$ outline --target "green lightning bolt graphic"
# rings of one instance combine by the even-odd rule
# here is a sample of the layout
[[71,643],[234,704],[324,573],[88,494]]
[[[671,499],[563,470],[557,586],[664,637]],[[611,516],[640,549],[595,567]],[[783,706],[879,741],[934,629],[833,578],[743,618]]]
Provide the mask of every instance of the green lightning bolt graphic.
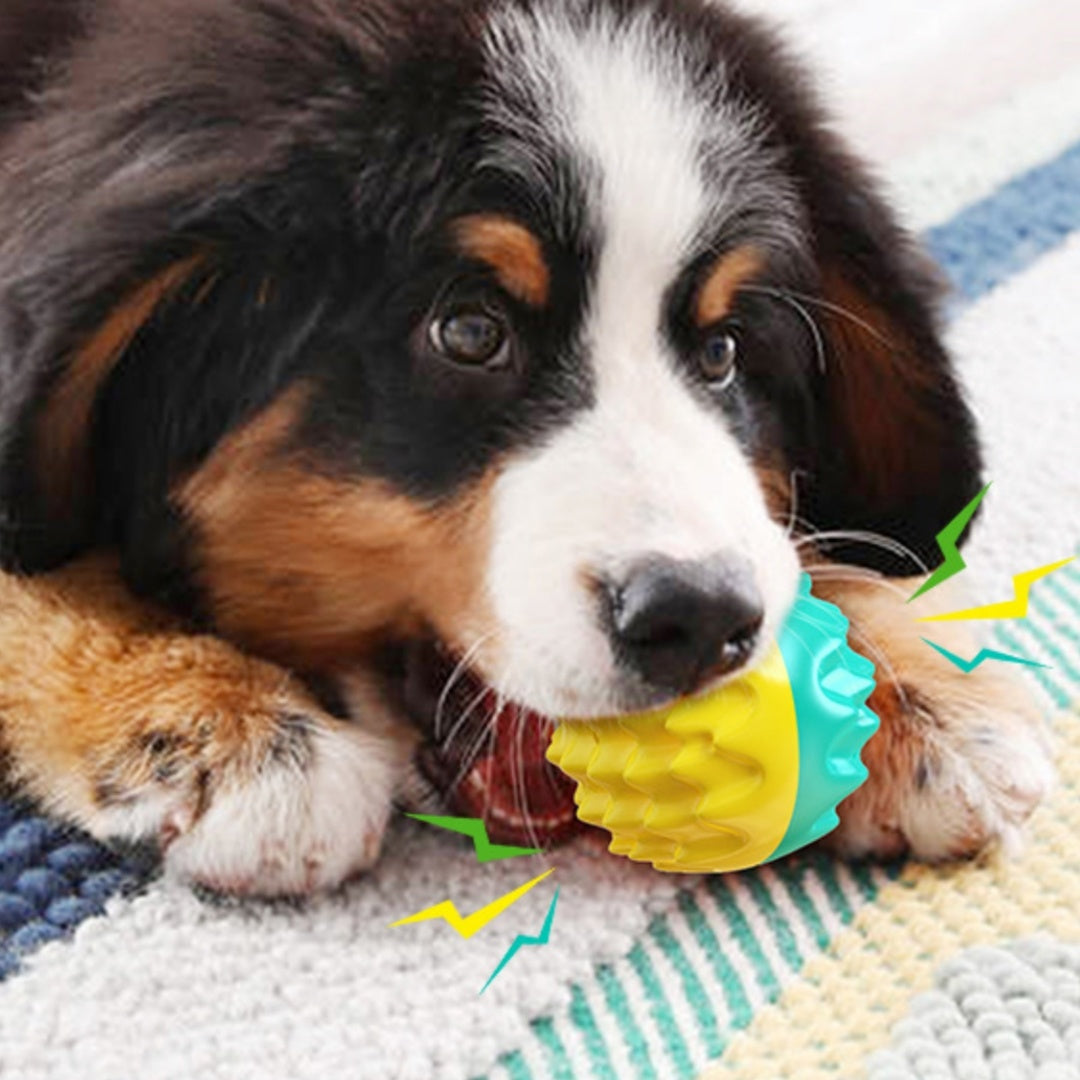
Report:
[[494,844],[489,839],[484,822],[480,819],[412,814],[407,814],[410,818],[438,828],[466,835],[472,840],[475,850],[477,861],[482,864],[505,859],[538,854],[539,849]]
[[937,543],[944,557],[944,562],[909,599],[909,603],[940,585],[947,580],[966,569],[966,564],[957,547],[958,541],[991,485],[987,484],[971,502],[944,528],[936,536]]

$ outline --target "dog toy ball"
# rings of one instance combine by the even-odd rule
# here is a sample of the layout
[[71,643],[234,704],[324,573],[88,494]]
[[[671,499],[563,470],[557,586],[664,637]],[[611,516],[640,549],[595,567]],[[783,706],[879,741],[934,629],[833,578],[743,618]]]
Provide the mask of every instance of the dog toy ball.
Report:
[[704,697],[683,700],[654,713],[596,721],[565,721],[555,731],[546,757],[578,783],[574,798],[579,819],[611,832],[610,852],[652,863],[657,870],[694,873],[735,871],[766,863],[812,843],[839,825],[835,806],[863,783],[868,775],[859,755],[880,721],[865,703],[874,685],[874,665],[847,646],[848,621],[834,605],[811,596],[809,577],[804,575],[796,602],[779,635],[776,647],[759,668]]

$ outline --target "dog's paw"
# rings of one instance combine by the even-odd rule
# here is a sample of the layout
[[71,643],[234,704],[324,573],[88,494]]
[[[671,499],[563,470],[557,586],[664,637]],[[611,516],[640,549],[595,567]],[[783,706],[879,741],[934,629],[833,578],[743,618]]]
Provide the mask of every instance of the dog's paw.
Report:
[[214,783],[205,806],[196,813],[168,821],[163,839],[166,872],[217,892],[264,897],[297,896],[335,887],[376,862],[391,803],[398,766],[388,743],[354,726],[317,715],[285,715],[280,718],[280,735],[261,758],[250,754],[230,763]]
[[1010,850],[1020,839],[1023,824],[1053,786],[1054,774],[1049,740],[1041,716],[1020,682],[1010,677],[958,674],[881,688],[871,703],[881,715],[881,729],[863,753],[871,778],[839,808],[841,824],[828,843],[843,856],[891,858],[907,853],[927,862],[969,857],[997,844]]
[[279,668],[241,656],[223,643],[208,639],[181,639],[148,655],[138,667],[128,660],[106,686],[94,687],[94,700],[102,701],[100,734],[87,761],[89,795],[77,820],[92,834],[105,841],[158,842],[169,874],[216,891],[261,896],[298,895],[333,887],[374,863],[398,778],[409,753],[390,729],[375,731],[327,716],[304,689]]

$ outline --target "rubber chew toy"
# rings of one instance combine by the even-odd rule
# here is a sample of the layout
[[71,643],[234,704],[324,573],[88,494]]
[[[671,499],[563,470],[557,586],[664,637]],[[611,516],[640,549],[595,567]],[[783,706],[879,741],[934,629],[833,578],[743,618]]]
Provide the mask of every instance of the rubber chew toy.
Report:
[[874,685],[872,663],[847,647],[848,621],[835,606],[810,595],[810,579],[804,576],[796,603],[780,633],[777,646],[758,669],[706,697],[681,701],[661,712],[609,720],[563,723],[555,732],[546,757],[578,783],[575,798],[580,819],[612,833],[611,852],[651,863],[659,870],[696,873],[740,870],[779,858],[822,837],[838,825],[836,805],[865,781],[867,773],[859,755],[879,722],[865,702]]

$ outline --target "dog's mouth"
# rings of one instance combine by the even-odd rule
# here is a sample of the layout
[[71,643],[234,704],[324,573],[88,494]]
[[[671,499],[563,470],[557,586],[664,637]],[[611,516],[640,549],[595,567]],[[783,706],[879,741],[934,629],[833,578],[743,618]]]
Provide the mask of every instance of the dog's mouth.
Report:
[[395,651],[394,671],[400,707],[425,738],[416,757],[416,765],[451,814],[485,819],[491,839],[501,843],[543,847],[564,841],[580,829],[573,800],[574,783],[544,757],[556,721],[539,713],[503,699],[473,670],[462,663],[434,638],[410,642]]

